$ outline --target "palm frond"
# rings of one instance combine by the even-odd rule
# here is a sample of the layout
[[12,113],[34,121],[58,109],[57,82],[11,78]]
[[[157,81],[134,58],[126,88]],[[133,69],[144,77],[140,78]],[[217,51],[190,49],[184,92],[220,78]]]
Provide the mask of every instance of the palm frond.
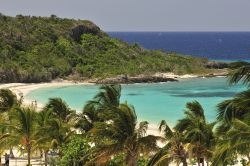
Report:
[[165,138],[168,140],[168,139],[172,138],[174,133],[173,133],[172,129],[168,126],[165,120],[163,120],[160,122],[159,129],[160,131],[164,131]]
[[247,85],[249,84],[250,86],[250,66],[249,64],[244,66],[243,66],[237,69],[236,69],[229,74],[229,83],[231,84],[235,84],[241,81],[245,84]]
[[18,105],[17,97],[11,90],[7,89],[0,89],[0,113],[5,112],[9,110],[15,106],[16,105]]
[[172,156],[169,154],[169,150],[171,149],[169,149],[165,147],[163,148],[156,153],[149,161],[147,164],[147,166],[168,166],[173,160]]

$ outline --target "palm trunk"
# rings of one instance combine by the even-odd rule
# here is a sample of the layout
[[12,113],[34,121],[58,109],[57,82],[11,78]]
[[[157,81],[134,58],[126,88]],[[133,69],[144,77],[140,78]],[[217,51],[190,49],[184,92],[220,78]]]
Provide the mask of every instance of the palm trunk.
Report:
[[44,162],[45,166],[47,166],[48,160],[48,151],[45,151],[44,154],[45,159],[44,157],[45,161],[45,164]]
[[30,166],[30,152],[28,152],[28,166]]
[[200,166],[200,155],[197,155],[197,160],[198,166]]
[[182,160],[183,166],[188,166],[186,158],[183,158]]
[[129,152],[128,153],[126,158],[126,162],[127,166],[136,166],[137,164],[137,155],[135,153]]
[[248,161],[249,163],[250,161],[250,154],[247,155]]
[[202,166],[205,166],[205,161],[203,157],[202,160]]
[[27,148],[28,162],[28,166],[32,165],[30,164],[31,156],[31,145],[29,144],[28,143]]
[[13,148],[10,148],[10,158],[13,159],[14,157]]

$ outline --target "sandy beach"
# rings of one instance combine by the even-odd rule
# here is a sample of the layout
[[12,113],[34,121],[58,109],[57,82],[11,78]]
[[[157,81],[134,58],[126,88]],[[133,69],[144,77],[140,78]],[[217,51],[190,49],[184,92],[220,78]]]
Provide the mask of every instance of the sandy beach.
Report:
[[[76,82],[64,80],[59,80],[61,81],[54,81],[46,83],[16,83],[0,84],[0,89],[6,88],[9,89],[16,94],[19,99],[22,95],[23,97],[23,104],[27,105],[31,105],[32,101],[28,100],[25,96],[30,92],[34,90],[42,88],[55,87],[67,86],[79,84],[77,85],[91,85],[94,83],[84,82]],[[43,106],[41,103],[37,103],[38,109],[42,107]]]

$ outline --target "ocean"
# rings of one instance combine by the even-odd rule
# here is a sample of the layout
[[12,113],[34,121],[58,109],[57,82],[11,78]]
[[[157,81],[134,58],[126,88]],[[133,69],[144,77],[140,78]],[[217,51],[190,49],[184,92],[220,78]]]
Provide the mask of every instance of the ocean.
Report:
[[[134,105],[139,120],[146,120],[153,124],[157,124],[163,119],[173,126],[177,120],[183,117],[186,102],[190,102],[196,100],[201,103],[204,108],[206,117],[210,122],[216,120],[216,105],[222,101],[231,98],[237,93],[246,89],[247,88],[241,85],[229,86],[226,79],[227,78],[218,77],[214,78],[197,78],[187,79],[177,82],[156,83],[148,84],[140,84],[122,85],[122,92],[121,103],[126,101],[130,104]],[[81,112],[87,101],[93,98],[98,91],[99,85],[72,85],[74,86],[55,87],[43,88],[32,91],[24,97],[30,100],[36,100],[44,105],[48,100],[48,98],[55,97],[60,97],[68,103],[70,107],[80,112]]]
[[230,61],[245,60],[250,61],[250,32],[107,32],[112,37],[121,39],[129,43],[137,43],[143,47],[149,49],[158,49],[163,50],[169,52],[175,52],[187,55],[191,55],[201,57],[205,57],[211,60],[219,60]]

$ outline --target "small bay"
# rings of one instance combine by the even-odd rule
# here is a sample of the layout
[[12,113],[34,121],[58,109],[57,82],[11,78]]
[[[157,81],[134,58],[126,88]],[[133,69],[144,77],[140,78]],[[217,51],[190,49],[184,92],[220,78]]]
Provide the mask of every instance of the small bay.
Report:
[[[216,105],[224,100],[229,99],[238,93],[246,89],[246,87],[240,84],[232,86],[229,86],[226,78],[220,77],[216,77],[214,78],[199,78],[185,79],[178,82],[155,83],[151,84],[140,84],[122,85],[122,92],[121,101],[134,105],[139,120],[146,120],[154,124],[158,124],[161,120],[165,119],[169,124],[174,125],[178,119],[182,118],[186,103],[192,101],[196,100],[201,103],[205,111],[205,115],[209,121],[214,121],[216,118]],[[44,105],[48,100],[48,98],[55,97],[60,97],[68,103],[70,107],[78,111],[78,112],[82,111],[84,104],[89,100],[93,98],[98,91],[99,85],[79,85],[66,86],[62,86],[36,89],[27,94],[25,97],[30,100],[36,100]]]

